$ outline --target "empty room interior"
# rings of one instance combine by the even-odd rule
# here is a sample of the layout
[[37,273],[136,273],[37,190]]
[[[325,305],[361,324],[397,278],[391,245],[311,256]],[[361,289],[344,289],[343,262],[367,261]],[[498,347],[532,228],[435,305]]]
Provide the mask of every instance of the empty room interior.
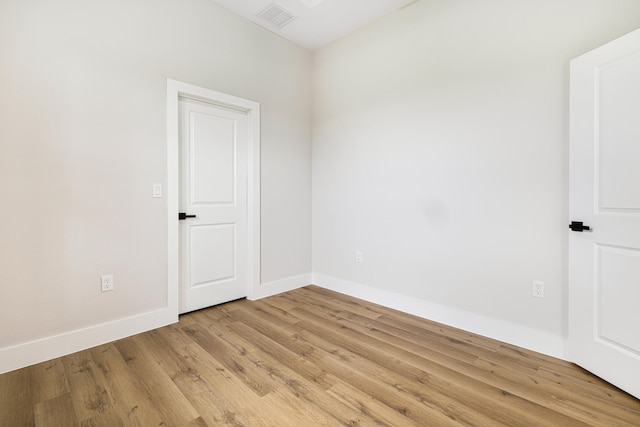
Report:
[[421,425],[640,426],[640,315],[634,307],[640,299],[640,205],[636,166],[640,158],[640,0],[348,0],[228,0],[0,0],[0,427],[8,426]]

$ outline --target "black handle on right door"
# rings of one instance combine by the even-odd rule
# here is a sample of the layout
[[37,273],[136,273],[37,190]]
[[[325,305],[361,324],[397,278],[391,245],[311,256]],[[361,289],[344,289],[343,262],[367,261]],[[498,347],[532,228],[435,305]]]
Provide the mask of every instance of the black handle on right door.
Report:
[[583,222],[573,221],[569,224],[569,228],[573,231],[578,232],[589,231],[591,230],[589,226],[584,225]]

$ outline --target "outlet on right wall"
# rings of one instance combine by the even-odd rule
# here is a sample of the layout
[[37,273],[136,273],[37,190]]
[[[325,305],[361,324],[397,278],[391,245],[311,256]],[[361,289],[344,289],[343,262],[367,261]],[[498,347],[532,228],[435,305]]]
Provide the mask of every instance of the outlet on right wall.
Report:
[[[393,299],[395,306],[427,316],[432,308],[436,319],[495,337],[562,358],[567,319],[568,162],[569,60],[640,27],[640,3],[636,0],[517,0],[421,0],[313,54],[314,127],[313,134],[313,267],[315,283],[376,301]],[[531,281],[545,282],[544,299],[532,297]],[[354,250],[362,253],[363,262],[354,262]]]

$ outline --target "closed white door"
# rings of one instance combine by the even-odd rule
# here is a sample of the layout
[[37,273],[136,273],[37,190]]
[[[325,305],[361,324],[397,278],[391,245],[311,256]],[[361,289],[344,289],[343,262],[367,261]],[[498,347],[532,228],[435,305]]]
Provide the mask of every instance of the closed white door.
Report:
[[247,193],[248,120],[246,112],[187,98],[179,98],[180,177],[180,211],[183,216],[179,225],[180,243],[180,313],[187,312],[218,304],[247,296],[248,290]]
[[[570,130],[570,220],[583,223],[583,227],[574,224],[574,231],[570,231],[569,276],[569,356],[571,360],[640,399],[640,34],[639,30],[571,61]],[[578,231],[586,225],[590,230]]]

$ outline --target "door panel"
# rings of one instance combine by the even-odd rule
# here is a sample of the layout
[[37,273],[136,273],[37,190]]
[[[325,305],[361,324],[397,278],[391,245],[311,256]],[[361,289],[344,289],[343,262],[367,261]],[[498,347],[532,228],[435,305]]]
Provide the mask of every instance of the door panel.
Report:
[[191,256],[189,269],[191,273],[191,287],[211,284],[225,280],[231,280],[235,279],[236,266],[234,257],[236,236],[235,229],[235,224],[215,224],[217,225],[193,226],[189,227],[191,234],[190,238],[191,242],[190,252]]
[[182,313],[214,305],[247,296],[248,291],[247,164],[248,122],[246,113],[239,111],[195,100],[181,98],[179,102],[180,116],[180,139],[181,189],[180,211],[197,216],[180,222],[180,286],[181,290],[180,311]]
[[597,337],[620,351],[628,350],[636,355],[640,355],[640,335],[637,328],[629,325],[640,325],[640,312],[636,306],[640,299],[640,287],[637,282],[640,277],[640,250],[631,248],[623,248],[604,245],[597,245],[597,282],[595,313],[598,327],[596,333]]
[[204,203],[234,203],[235,181],[234,176],[236,143],[235,120],[206,113],[193,111],[190,115],[190,127],[193,132],[191,136],[191,200],[193,204]]
[[640,98],[640,54],[616,60],[599,68],[598,85],[600,89],[597,102],[599,117],[597,125],[600,130],[598,145],[601,165],[599,206],[603,209],[618,211],[628,209],[640,209],[640,191],[631,188],[630,183],[640,183],[640,168],[637,163],[640,158],[640,127],[639,112],[637,102]]
[[640,30],[639,30],[571,61],[570,164],[570,213],[572,221],[582,221],[592,229],[587,232],[571,232],[569,242],[569,356],[571,360],[634,395],[640,398],[640,335],[637,330],[640,320],[640,181],[640,37]]

